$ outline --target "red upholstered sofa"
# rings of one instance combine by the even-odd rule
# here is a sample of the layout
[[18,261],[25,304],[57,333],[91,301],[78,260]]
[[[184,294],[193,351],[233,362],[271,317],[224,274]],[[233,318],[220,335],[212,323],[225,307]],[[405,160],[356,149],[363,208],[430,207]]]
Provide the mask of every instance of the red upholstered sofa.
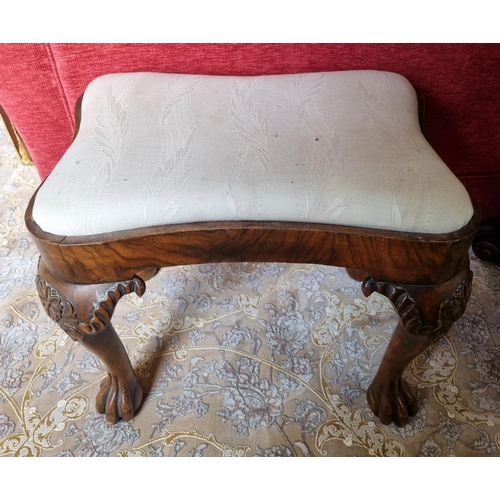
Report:
[[483,220],[500,218],[500,72],[500,45],[490,44],[0,44],[0,103],[26,145],[42,180],[48,175],[71,142],[75,127],[74,104],[91,79],[106,73],[138,71],[236,75],[251,75],[365,69],[385,70],[402,74],[413,84],[425,102],[424,130],[428,140],[440,156],[474,196],[480,207]]

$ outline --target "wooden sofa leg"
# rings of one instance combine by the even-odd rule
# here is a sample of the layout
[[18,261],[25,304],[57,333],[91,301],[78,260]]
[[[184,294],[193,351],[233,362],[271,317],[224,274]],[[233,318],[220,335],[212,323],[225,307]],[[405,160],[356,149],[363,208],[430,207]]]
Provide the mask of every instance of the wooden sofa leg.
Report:
[[390,341],[378,371],[367,392],[368,404],[375,415],[387,426],[393,421],[401,428],[408,423],[409,417],[415,415],[418,409],[417,400],[411,393],[402,376],[407,365],[448,332],[455,321],[461,317],[467,305],[471,293],[472,274],[467,263],[466,267],[451,280],[446,283],[432,286],[400,285],[377,281],[368,276],[363,283],[362,289],[366,297],[374,292],[382,293],[391,300],[400,317],[400,321]]
[[134,292],[141,296],[145,291],[145,281],[137,275],[129,281],[90,285],[78,285],[62,282],[52,275],[42,260],[40,260],[37,279],[37,290],[43,306],[49,317],[53,320],[74,340],[79,342],[96,355],[107,367],[108,375],[101,385],[96,402],[96,409],[99,413],[106,414],[106,419],[111,425],[120,419],[129,420],[134,416],[142,401],[142,390],[123,345],[111,323],[111,318],[117,303],[126,294]]

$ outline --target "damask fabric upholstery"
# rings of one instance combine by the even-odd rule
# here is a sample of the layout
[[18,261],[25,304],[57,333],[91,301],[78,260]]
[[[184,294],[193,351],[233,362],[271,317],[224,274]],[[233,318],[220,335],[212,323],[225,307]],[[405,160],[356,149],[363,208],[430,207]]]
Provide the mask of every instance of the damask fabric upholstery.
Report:
[[467,191],[430,146],[420,132],[415,91],[403,76],[374,70],[251,77],[234,77],[141,73],[115,74],[99,77],[90,84],[83,99],[81,127],[77,138],[39,191],[34,204],[34,219],[44,231],[69,236],[87,235],[166,224],[226,220],[263,220],[329,223],[424,233],[445,233],[460,229],[470,220],[473,210]]

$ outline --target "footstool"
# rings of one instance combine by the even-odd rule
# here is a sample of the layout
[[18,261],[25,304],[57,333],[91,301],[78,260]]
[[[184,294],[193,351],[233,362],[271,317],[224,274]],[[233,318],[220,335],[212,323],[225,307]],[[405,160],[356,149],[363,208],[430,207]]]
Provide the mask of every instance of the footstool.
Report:
[[99,357],[109,371],[97,395],[96,408],[111,423],[132,418],[141,404],[143,392],[124,348],[110,321],[119,298],[129,293],[144,294],[146,282],[160,267],[221,262],[274,262],[311,263],[347,267],[351,276],[360,279],[365,296],[377,291],[390,299],[401,319],[367,394],[368,405],[383,423],[404,426],[417,411],[416,400],[402,377],[405,366],[445,334],[466,309],[471,287],[468,250],[479,222],[479,212],[464,187],[428,144],[420,130],[416,93],[408,81],[398,74],[374,71],[339,72],[245,77],[141,73],[109,74],[92,81],[80,102],[79,129],[70,148],[32,198],[26,214],[26,224],[41,254],[36,287],[46,312],[70,336]]

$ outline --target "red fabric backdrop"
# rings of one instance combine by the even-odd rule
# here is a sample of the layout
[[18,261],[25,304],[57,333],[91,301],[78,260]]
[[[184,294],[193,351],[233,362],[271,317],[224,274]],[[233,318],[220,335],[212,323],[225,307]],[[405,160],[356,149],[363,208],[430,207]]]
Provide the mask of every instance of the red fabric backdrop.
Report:
[[497,139],[500,135],[500,45],[494,44],[0,44],[0,102],[26,143],[42,179],[49,174],[71,141],[74,129],[73,112],[75,101],[92,79],[104,73],[135,71],[151,71],[206,74],[249,75],[361,69],[375,69],[400,73],[408,79],[424,98],[426,106],[424,127],[427,138],[437,152],[472,193],[480,205],[484,218],[500,217],[500,143]]

